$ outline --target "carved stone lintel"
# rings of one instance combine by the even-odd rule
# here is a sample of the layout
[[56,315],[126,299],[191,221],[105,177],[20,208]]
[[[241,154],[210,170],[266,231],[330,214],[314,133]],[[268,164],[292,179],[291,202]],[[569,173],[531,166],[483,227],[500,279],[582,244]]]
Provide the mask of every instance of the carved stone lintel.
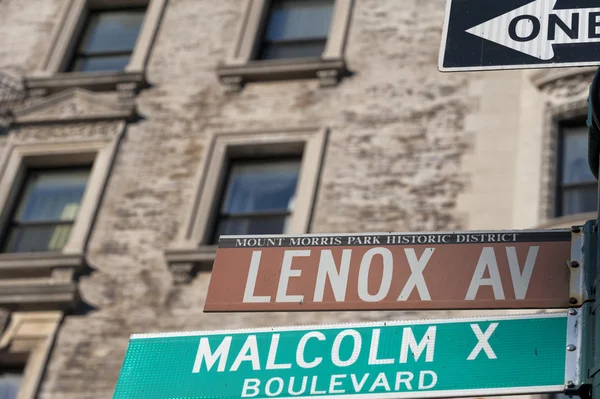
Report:
[[192,278],[192,274],[194,267],[194,263],[176,263],[169,265],[169,267],[173,276],[173,280],[175,284],[185,284],[190,282]]
[[226,93],[235,93],[241,91],[243,84],[243,78],[240,76],[227,76],[221,78],[221,82],[223,86]]
[[328,69],[322,70],[317,71],[317,76],[319,80],[320,87],[332,87],[337,85],[340,79],[340,74],[338,70],[334,69]]

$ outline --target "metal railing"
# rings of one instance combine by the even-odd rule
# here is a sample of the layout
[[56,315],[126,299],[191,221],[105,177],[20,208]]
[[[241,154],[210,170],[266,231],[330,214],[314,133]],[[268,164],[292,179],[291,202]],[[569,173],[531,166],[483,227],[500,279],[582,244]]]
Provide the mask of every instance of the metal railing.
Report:
[[12,119],[13,114],[12,111],[15,107],[21,104],[25,99],[25,89],[20,81],[0,71],[0,134],[6,133],[5,132]]

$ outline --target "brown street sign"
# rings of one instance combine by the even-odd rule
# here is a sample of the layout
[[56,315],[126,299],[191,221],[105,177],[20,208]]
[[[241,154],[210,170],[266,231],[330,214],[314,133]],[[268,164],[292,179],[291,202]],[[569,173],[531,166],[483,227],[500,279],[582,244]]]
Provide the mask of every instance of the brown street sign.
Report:
[[570,258],[571,233],[568,229],[542,231],[505,231],[442,233],[330,235],[270,236],[225,236],[220,238],[205,307],[205,312],[252,311],[320,311],[353,310],[466,309],[556,308],[569,307],[569,270],[566,263]]

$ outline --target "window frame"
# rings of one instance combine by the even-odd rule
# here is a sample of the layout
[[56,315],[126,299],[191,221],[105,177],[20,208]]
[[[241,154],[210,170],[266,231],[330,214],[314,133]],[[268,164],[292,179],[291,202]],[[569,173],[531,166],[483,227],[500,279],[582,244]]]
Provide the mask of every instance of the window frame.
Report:
[[[288,217],[293,215],[293,210],[288,209],[284,211],[273,211],[249,212],[224,215],[221,209],[227,193],[228,183],[231,177],[232,165],[237,161],[260,163],[266,161],[271,161],[280,160],[284,161],[291,160],[298,160],[301,167],[302,163],[302,155],[289,154],[291,155],[281,155],[261,157],[250,157],[228,158],[226,162],[223,185],[222,183],[220,193],[217,201],[217,205],[215,209],[215,220],[212,227],[212,233],[208,242],[214,245],[219,241],[217,236],[219,221],[225,218],[248,218],[257,217],[284,216]],[[298,179],[300,174],[300,169],[298,172]],[[298,181],[295,188],[298,189]]]
[[[257,61],[280,60],[278,61],[287,60],[295,60],[320,58],[320,56],[310,57],[273,58],[265,58],[260,55],[263,54],[266,43],[275,44],[295,44],[293,43],[324,41],[323,51],[326,48],[329,37],[329,32],[325,37],[321,38],[316,36],[302,39],[291,39],[267,40],[266,35],[269,25],[272,8],[272,2],[276,0],[270,0],[264,12],[266,13],[261,28],[258,32],[256,48],[253,59]],[[335,10],[335,6],[336,0],[330,0],[332,3],[332,11]],[[330,22],[330,27],[333,22],[333,11]],[[286,1],[284,0],[277,0],[279,1]]]
[[[51,93],[74,87],[83,87],[88,89],[109,90],[116,90],[118,85],[126,83],[133,84],[138,88],[145,86],[145,71],[151,48],[155,39],[167,0],[69,0],[64,2],[62,14],[57,23],[53,32],[51,41],[42,63],[37,70],[24,79],[26,87],[30,90],[38,91],[44,94]],[[146,13],[129,62],[124,71],[102,72],[66,72],[72,60],[90,10],[95,9],[116,9],[138,7],[146,7]]]
[[[532,224],[538,228],[563,228],[581,224],[594,217],[596,212],[576,214],[563,217],[556,217],[556,204],[558,156],[558,148],[560,136],[560,127],[562,122],[577,119],[583,119],[587,117],[588,106],[587,99],[587,85],[585,91],[585,97],[578,95],[574,97],[556,102],[554,100],[541,106],[542,114],[538,133],[541,150],[539,164],[540,171],[539,180],[539,191],[536,222]],[[545,86],[536,87],[544,94],[548,89],[548,83],[553,82],[561,87],[571,80],[550,80],[544,83]],[[581,77],[588,76],[580,81],[587,81],[593,77],[593,72],[584,68],[581,72]],[[584,94],[583,87],[580,94]]]
[[221,82],[225,87],[226,91],[232,92],[240,90],[245,82],[250,82],[295,79],[318,78],[321,87],[329,87],[337,84],[346,70],[344,55],[348,35],[354,0],[335,0],[329,32],[325,49],[321,57],[316,59],[297,58],[276,60],[257,60],[256,56],[262,41],[262,32],[269,12],[270,0],[246,0],[245,10],[240,23],[235,41],[228,57],[217,69],[217,73]]
[[[32,172],[43,171],[81,170],[85,169],[89,170],[88,177],[86,184],[86,190],[91,174],[93,163],[85,162],[78,165],[61,166],[48,168],[44,167],[35,167],[31,168],[25,167],[20,187],[15,187],[16,193],[14,201],[8,215],[6,225],[0,229],[0,254],[14,254],[20,252],[6,251],[9,236],[11,231],[16,227],[26,225],[32,226],[33,225],[69,225],[72,229],[77,219],[77,215],[71,220],[55,220],[28,222],[24,223],[15,222],[15,218],[21,204],[24,199],[24,195],[26,190],[29,177]],[[60,251],[36,251],[36,253],[40,252],[45,253],[51,252],[56,253],[60,253]],[[79,205],[83,202],[83,195]]]
[[8,139],[0,155],[0,228],[5,228],[10,202],[15,200],[25,166],[53,166],[93,162],[93,167],[77,217],[78,231],[72,230],[69,243],[60,252],[0,253],[0,308],[24,310],[54,309],[73,311],[84,302],[78,291],[78,279],[82,273],[89,271],[87,260],[87,246],[116,154],[117,149],[124,135],[128,122],[134,115],[135,106],[108,99],[104,96],[81,89],[73,88],[37,101],[15,112],[15,118],[10,127]]
[[48,143],[16,144],[9,148],[9,154],[4,165],[0,165],[0,229],[4,240],[9,227],[11,214],[18,200],[18,196],[23,186],[27,168],[49,168],[77,166],[84,164],[91,164],[90,173],[84,194],[81,201],[79,210],[67,242],[61,251],[57,252],[53,251],[26,253],[0,253],[0,268],[15,267],[20,263],[26,268],[32,257],[40,259],[47,259],[49,267],[56,266],[56,262],[60,261],[62,257],[83,256],[91,229],[116,151],[118,140],[82,140]]
[[[87,55],[83,54],[82,47],[86,34],[86,30],[91,23],[91,19],[94,13],[127,11],[130,10],[143,10],[144,14],[138,35],[139,36],[148,10],[146,6],[134,6],[126,7],[121,6],[121,7],[102,9],[104,8],[92,8],[87,10],[85,18],[71,54],[69,62],[65,64],[65,72],[72,73],[93,73],[95,72],[80,71],[74,70],[77,60],[81,57],[93,58],[94,57],[106,57],[114,55],[127,55],[131,61],[136,45],[134,45],[130,52],[125,53],[124,51],[102,52],[99,54]],[[116,71],[101,71],[105,73],[111,73]]]
[[569,187],[565,187],[563,180],[563,170],[564,154],[566,134],[565,129],[587,125],[585,123],[586,117],[582,115],[581,116],[560,120],[558,123],[558,130],[556,160],[555,177],[556,181],[555,185],[554,208],[554,218],[568,218],[577,215],[585,214],[590,212],[581,212],[573,214],[564,214],[562,209],[563,205],[563,198],[565,191],[565,189],[592,186],[597,187],[597,181],[590,181],[590,183],[580,183],[570,184]]
[[325,156],[329,129],[317,127],[301,127],[266,130],[222,132],[213,133],[205,149],[202,162],[198,170],[192,195],[193,200],[183,212],[181,219],[181,226],[178,235],[165,252],[170,269],[176,276],[177,282],[184,282],[193,270],[189,263],[208,263],[212,266],[216,248],[210,241],[216,213],[226,176],[224,166],[231,157],[302,156],[293,210],[285,234],[301,234],[309,232],[318,190],[319,181]]

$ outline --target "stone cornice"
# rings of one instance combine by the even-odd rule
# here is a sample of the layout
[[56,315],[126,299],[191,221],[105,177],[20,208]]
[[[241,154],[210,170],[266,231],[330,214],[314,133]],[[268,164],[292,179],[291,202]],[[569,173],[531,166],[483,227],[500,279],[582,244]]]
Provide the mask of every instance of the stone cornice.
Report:
[[230,92],[240,90],[244,83],[249,82],[315,78],[319,80],[321,87],[327,87],[336,85],[346,70],[346,64],[344,58],[337,58],[333,59],[319,59],[263,61],[251,61],[238,65],[230,64],[217,66],[217,74],[221,83],[225,86],[226,90]]

